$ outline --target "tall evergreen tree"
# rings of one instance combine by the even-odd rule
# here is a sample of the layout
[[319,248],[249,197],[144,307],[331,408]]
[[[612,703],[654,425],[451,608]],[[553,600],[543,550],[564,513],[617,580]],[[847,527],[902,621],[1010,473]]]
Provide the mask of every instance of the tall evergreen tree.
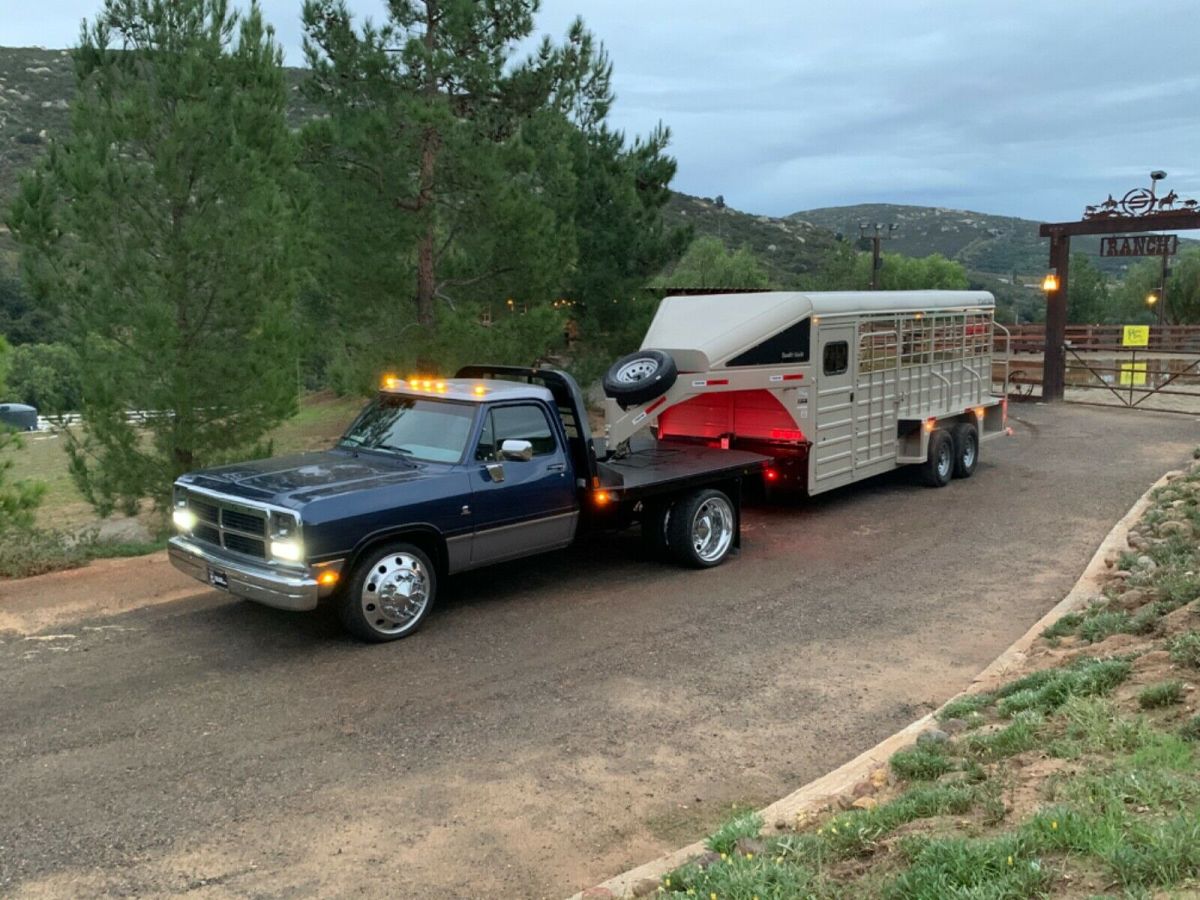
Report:
[[[295,183],[295,144],[286,124],[282,53],[255,3],[240,17],[222,0],[107,0],[94,23],[84,25],[75,58],[78,84],[70,135],[54,142],[45,161],[25,180],[9,223],[21,246],[25,281],[41,302],[59,313],[83,366],[84,436],[70,438],[73,474],[86,497],[103,513],[118,505],[130,512],[146,494],[165,506],[173,478],[183,471],[251,452],[255,441],[294,409],[297,380],[293,305],[301,278],[302,215]],[[129,409],[154,411],[144,433],[125,416]]]

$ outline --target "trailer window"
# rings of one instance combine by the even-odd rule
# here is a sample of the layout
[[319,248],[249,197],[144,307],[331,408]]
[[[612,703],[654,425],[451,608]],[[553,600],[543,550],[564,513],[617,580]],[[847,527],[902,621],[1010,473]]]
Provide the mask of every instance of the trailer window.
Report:
[[825,344],[823,352],[823,374],[828,376],[842,374],[848,370],[848,341],[836,341]]

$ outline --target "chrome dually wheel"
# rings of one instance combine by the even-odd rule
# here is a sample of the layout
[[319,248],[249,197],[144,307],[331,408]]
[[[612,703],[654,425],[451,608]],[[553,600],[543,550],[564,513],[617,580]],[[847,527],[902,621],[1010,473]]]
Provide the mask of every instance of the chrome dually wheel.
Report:
[[680,500],[673,509],[667,523],[668,544],[675,555],[684,564],[699,568],[706,568],[720,564],[728,555],[734,544],[737,533],[737,514],[732,501],[728,495],[718,489],[705,489],[693,493]]
[[413,545],[396,544],[381,549],[368,552],[356,568],[348,590],[341,600],[342,619],[348,630],[365,640],[379,642],[399,639],[416,630],[433,604],[436,593],[436,574],[429,559],[423,551]]

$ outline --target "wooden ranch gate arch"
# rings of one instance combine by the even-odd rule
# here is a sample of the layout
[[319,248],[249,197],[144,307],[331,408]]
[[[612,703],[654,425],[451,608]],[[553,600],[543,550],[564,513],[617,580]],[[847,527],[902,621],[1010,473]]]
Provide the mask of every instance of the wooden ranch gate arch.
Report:
[[1157,182],[1166,176],[1164,172],[1151,172],[1151,188],[1134,188],[1118,201],[1111,195],[1102,203],[1087,207],[1081,221],[1040,225],[1039,236],[1050,238],[1049,265],[1057,277],[1057,287],[1046,294],[1046,319],[1042,395],[1043,401],[1061,401],[1064,395],[1066,371],[1065,337],[1071,237],[1075,235],[1106,235],[1200,229],[1200,201],[1180,198],[1174,189],[1161,198],[1156,195]]

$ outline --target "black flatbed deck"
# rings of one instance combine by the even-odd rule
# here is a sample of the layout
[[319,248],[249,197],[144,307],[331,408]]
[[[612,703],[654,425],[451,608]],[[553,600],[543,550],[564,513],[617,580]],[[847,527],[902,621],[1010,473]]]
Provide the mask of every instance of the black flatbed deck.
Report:
[[626,457],[598,461],[597,468],[601,487],[621,491],[626,497],[648,495],[672,490],[690,483],[702,483],[755,474],[769,461],[768,457],[746,451],[717,449],[685,443],[659,442],[632,450]]

